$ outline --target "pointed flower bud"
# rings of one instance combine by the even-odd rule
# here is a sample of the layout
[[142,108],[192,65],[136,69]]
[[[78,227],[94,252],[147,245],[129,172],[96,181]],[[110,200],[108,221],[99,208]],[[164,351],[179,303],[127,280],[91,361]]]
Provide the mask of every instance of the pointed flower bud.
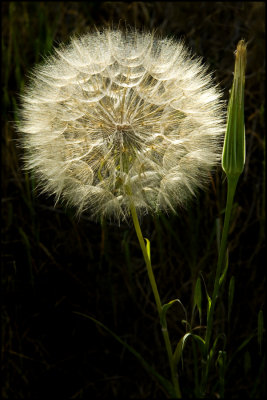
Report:
[[246,45],[244,40],[240,40],[237,46],[235,63],[234,78],[228,108],[227,123],[227,127],[223,149],[222,166],[228,178],[231,177],[239,177],[243,170],[245,161],[245,135],[244,112],[244,94],[245,78],[246,56]]

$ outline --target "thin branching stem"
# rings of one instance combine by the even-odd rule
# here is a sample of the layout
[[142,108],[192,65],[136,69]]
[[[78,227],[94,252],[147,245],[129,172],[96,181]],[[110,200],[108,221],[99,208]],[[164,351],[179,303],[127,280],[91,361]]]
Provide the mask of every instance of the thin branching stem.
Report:
[[226,205],[224,222],[218,260],[215,279],[213,292],[211,300],[210,309],[208,313],[207,322],[207,326],[205,340],[205,347],[206,367],[204,377],[204,386],[208,376],[208,374],[210,359],[209,355],[210,349],[210,343],[213,327],[213,321],[216,302],[219,296],[220,280],[222,269],[225,264],[228,234],[229,230],[229,226],[232,208],[234,196],[239,176],[234,176],[232,177],[228,176],[227,198]]
[[[161,322],[162,310],[162,306],[157,286],[152,267],[150,258],[148,254],[143,236],[141,230],[138,218],[135,207],[132,202],[130,207],[133,221],[136,232],[140,245],[146,265],[149,279],[151,285],[160,319]],[[179,385],[177,370],[175,366],[173,361],[173,357],[169,335],[167,328],[162,326],[162,331],[167,352],[168,356],[171,373],[173,385],[174,386],[175,398],[181,399],[181,393]]]

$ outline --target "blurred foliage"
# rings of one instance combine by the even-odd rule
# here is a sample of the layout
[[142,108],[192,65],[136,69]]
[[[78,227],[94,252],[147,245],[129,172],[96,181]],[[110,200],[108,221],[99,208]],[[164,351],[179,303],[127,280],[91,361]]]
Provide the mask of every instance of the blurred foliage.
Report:
[[[182,38],[190,48],[207,62],[228,99],[233,76],[234,60],[233,53],[239,40],[243,38],[247,41],[248,56],[245,95],[245,113],[247,154],[245,169],[238,184],[229,239],[229,266],[225,288],[229,288],[230,277],[235,276],[235,290],[230,319],[228,322],[227,292],[219,299],[215,322],[215,329],[226,334],[227,359],[231,361],[225,375],[225,397],[235,398],[243,395],[255,398],[264,397],[264,339],[260,351],[257,337],[258,313],[264,306],[265,282],[263,260],[265,237],[265,186],[264,117],[265,3],[259,2],[97,2],[2,2],[2,271],[2,397],[15,399],[56,397],[73,399],[82,398],[166,398],[162,388],[144,371],[138,361],[106,332],[87,319],[80,318],[74,311],[90,315],[102,322],[138,351],[162,375],[168,376],[168,365],[151,292],[141,252],[133,228],[126,225],[117,226],[93,223],[85,214],[78,222],[73,216],[72,210],[65,210],[59,205],[53,208],[53,199],[35,193],[33,179],[22,171],[21,150],[16,147],[17,134],[14,128],[19,94],[23,89],[30,69],[62,41],[67,42],[71,35],[82,34],[96,27],[125,24],[142,29],[157,29],[158,34]],[[222,172],[220,168],[211,178],[210,190],[201,194],[188,208],[177,216],[163,215],[156,219],[145,217],[142,222],[143,235],[151,240],[152,263],[163,303],[179,297],[195,327],[199,324],[199,315],[192,315],[194,291],[200,273],[208,291],[212,291],[217,255],[217,242],[225,205],[225,180]],[[180,371],[181,388],[187,398],[193,397],[195,353],[189,345],[183,355],[183,367]],[[168,314],[169,330],[174,347],[185,333],[184,310],[177,305]],[[214,368],[210,384],[210,398],[217,395],[217,372]]]

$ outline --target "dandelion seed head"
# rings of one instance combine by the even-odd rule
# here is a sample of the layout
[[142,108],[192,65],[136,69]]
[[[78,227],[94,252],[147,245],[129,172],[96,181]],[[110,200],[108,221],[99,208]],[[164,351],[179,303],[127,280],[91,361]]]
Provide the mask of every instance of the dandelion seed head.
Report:
[[221,154],[222,135],[224,131],[224,115],[220,92],[207,72],[207,68],[198,57],[194,59],[183,43],[169,38],[158,38],[152,33],[106,29],[71,39],[68,45],[60,47],[40,65],[34,69],[30,82],[22,98],[19,123],[20,141],[24,149],[25,168],[34,172],[41,190],[55,196],[56,201],[63,199],[68,204],[77,208],[77,215],[87,211],[94,218],[104,217],[118,221],[128,219],[131,201],[140,215],[170,210],[174,212],[206,185],[212,168],[217,165]]

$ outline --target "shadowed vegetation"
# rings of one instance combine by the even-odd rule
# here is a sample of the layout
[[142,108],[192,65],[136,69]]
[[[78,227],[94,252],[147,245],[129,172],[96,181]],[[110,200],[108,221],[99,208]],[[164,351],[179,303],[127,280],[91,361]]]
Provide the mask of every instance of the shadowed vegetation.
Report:
[[[71,208],[66,210],[59,203],[55,208],[53,199],[36,193],[34,179],[22,170],[21,151],[16,145],[17,134],[14,127],[17,116],[17,104],[31,68],[52,50],[52,46],[62,41],[67,42],[71,35],[84,33],[95,27],[124,24],[149,30],[156,28],[158,34],[183,38],[194,53],[204,57],[228,100],[233,77],[235,44],[242,38],[246,40],[248,49],[245,92],[246,166],[237,186],[229,238],[229,266],[222,295],[218,300],[214,323],[214,336],[223,331],[226,336],[218,338],[218,349],[226,349],[227,363],[215,362],[209,378],[209,397],[221,396],[224,376],[225,383],[224,394],[226,398],[237,398],[247,394],[250,398],[263,398],[265,391],[264,375],[265,349],[260,310],[264,310],[265,282],[263,260],[265,237],[265,207],[264,66],[265,52],[264,22],[265,6],[262,2],[64,2],[2,2],[2,281],[2,397],[6,399],[43,398],[53,395],[59,398],[167,398],[163,388],[142,366],[139,360],[101,326],[77,314],[81,313],[96,318],[142,355],[146,361],[162,375],[168,377],[169,370],[156,310],[143,259],[133,226],[123,225],[95,224],[85,214],[77,221]],[[157,218],[143,217],[142,233],[151,240],[151,258],[161,298],[163,303],[179,297],[185,309],[177,303],[168,310],[168,325],[173,348],[186,331],[184,320],[188,320],[197,334],[202,334],[206,311],[205,287],[212,294],[218,250],[218,241],[223,220],[226,197],[226,183],[223,171],[219,168],[211,178],[209,190],[193,200],[186,211],[180,211],[178,216],[161,215]],[[180,385],[184,397],[196,398],[198,349],[189,338],[184,348],[183,363],[179,364]],[[202,287],[202,317],[193,309],[195,284]]]

